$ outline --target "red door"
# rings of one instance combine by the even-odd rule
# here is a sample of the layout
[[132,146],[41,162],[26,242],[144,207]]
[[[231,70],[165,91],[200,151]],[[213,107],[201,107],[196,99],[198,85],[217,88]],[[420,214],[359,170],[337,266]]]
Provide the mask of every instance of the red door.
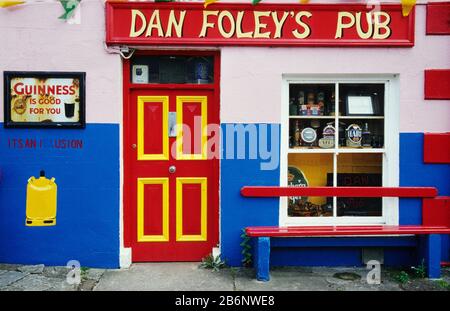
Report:
[[218,133],[214,131],[208,133],[207,124],[219,124],[218,93],[214,86],[149,86],[129,89],[125,103],[125,133],[124,137],[125,159],[125,187],[124,208],[125,245],[132,248],[132,258],[133,262],[144,261],[198,261],[210,253],[218,242],[218,159],[211,152],[219,149]]

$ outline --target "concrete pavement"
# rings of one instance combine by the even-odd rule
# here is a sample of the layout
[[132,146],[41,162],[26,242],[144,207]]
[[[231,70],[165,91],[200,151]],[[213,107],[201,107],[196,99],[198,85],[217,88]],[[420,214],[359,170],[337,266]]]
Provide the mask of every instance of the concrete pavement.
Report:
[[338,268],[318,267],[284,267],[271,269],[271,280],[267,282],[260,282],[255,279],[255,273],[253,269],[245,268],[226,268],[216,271],[200,268],[198,263],[144,263],[142,264],[133,264],[129,269],[111,270],[83,268],[81,272],[81,283],[72,285],[67,283],[67,276],[70,271],[67,267],[47,267],[43,265],[25,266],[0,264],[0,291],[25,291],[29,290],[38,291],[110,291],[247,291],[264,290],[283,291],[391,291],[412,290],[416,291],[431,290],[450,290],[450,268],[443,269],[443,278],[439,280],[431,280],[419,278],[414,278],[411,272],[382,268],[381,285],[371,285],[366,282],[367,269],[359,267],[342,267]]

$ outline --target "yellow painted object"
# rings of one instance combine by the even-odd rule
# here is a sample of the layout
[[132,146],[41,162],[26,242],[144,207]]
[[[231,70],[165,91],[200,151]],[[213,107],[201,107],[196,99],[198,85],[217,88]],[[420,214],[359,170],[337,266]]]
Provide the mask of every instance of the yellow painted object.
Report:
[[16,1],[10,0],[6,0],[4,1],[0,1],[0,8],[5,8],[21,4],[25,3],[25,1]]
[[45,177],[45,173],[41,171],[40,177],[36,178],[33,176],[28,179],[26,203],[26,226],[52,226],[56,225],[57,199],[57,186],[54,178],[49,179]]
[[401,0],[402,8],[402,12],[403,16],[408,16],[411,11],[414,7],[416,3],[416,0]]

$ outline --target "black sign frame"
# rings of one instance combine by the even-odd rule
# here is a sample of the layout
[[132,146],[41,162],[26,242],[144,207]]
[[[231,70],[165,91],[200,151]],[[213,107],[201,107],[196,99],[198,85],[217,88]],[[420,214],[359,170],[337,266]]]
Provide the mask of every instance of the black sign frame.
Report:
[[[33,71],[4,71],[3,75],[4,81],[4,128],[54,128],[77,129],[84,129],[86,125],[86,72],[67,72]],[[46,78],[79,79],[79,120],[76,122],[15,122],[11,120],[11,80],[14,78],[37,78],[41,79]]]

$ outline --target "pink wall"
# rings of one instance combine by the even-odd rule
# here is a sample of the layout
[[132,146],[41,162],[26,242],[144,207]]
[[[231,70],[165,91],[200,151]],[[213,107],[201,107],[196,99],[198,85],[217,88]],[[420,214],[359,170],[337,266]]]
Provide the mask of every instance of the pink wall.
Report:
[[[86,112],[87,122],[104,123],[119,123],[122,118],[122,70],[120,56],[106,53],[103,46],[105,35],[104,7],[102,1],[82,1],[81,6],[81,25],[70,25],[57,18],[64,12],[60,2],[56,2],[33,3],[8,9],[0,9],[0,71],[8,70],[47,71],[87,71],[87,84],[86,95],[87,99]],[[0,98],[3,103],[3,75],[0,75]],[[3,105],[0,105],[0,121],[3,121]]]
[[[262,122],[279,123],[281,119],[281,73],[303,74],[318,73],[343,73],[354,74],[363,73],[400,74],[400,132],[419,132],[428,131],[437,132],[450,131],[450,108],[449,101],[423,101],[423,70],[427,68],[450,68],[450,36],[425,36],[425,6],[418,4],[416,18],[416,45],[412,48],[270,48],[222,47],[221,100],[221,121],[233,123],[238,122]],[[82,1],[81,6],[81,25],[69,25],[56,18],[64,12],[58,2],[32,4],[0,10],[0,70],[26,70],[87,71],[87,122],[120,123],[122,118],[122,72],[120,56],[106,53],[103,44],[105,34],[103,1]],[[0,105],[0,122],[3,117],[3,105]],[[3,98],[3,89],[0,88],[0,98]],[[0,86],[4,77],[0,76]]]
[[280,103],[281,99],[282,74],[354,74],[369,73],[388,74],[400,74],[400,132],[422,132],[426,131],[437,132],[450,131],[450,101],[424,101],[423,72],[425,68],[450,68],[450,36],[425,36],[425,6],[418,5],[416,15],[416,45],[412,48],[260,48],[226,47],[222,49],[221,98],[221,121],[225,123],[240,122],[260,122],[279,123],[281,119]]

